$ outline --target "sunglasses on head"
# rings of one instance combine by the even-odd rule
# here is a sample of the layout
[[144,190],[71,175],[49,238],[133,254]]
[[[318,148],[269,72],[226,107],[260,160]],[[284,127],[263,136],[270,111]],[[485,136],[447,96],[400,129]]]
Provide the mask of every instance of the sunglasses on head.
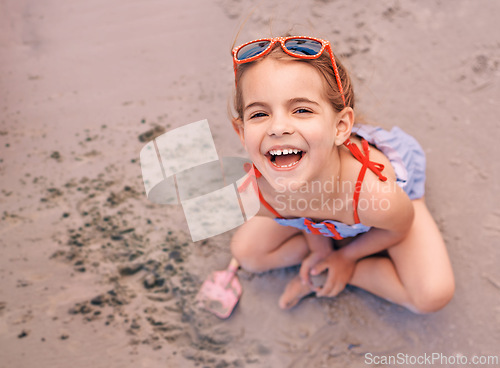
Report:
[[345,99],[342,85],[337,66],[329,41],[324,40],[311,37],[295,36],[290,37],[281,37],[257,39],[241,45],[232,50],[235,75],[238,65],[254,61],[259,58],[265,55],[271,51],[275,43],[279,42],[284,52],[291,56],[303,59],[315,59],[321,56],[325,49],[328,50],[337,84],[345,106]]

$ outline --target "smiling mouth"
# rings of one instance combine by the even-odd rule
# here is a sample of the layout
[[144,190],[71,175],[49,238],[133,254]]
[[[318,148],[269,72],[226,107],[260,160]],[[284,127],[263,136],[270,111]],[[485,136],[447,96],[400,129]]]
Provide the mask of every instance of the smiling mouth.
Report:
[[305,153],[298,149],[290,148],[288,149],[282,149],[270,150],[266,156],[268,156],[268,158],[273,165],[278,168],[286,168],[294,166],[299,163]]

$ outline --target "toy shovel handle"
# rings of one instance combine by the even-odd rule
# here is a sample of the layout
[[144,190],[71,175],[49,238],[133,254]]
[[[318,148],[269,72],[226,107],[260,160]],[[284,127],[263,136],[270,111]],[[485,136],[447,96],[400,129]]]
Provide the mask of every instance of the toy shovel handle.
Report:
[[240,266],[238,261],[234,258],[232,258],[227,269],[227,271],[234,274],[238,270],[239,266]]
[[239,262],[234,258],[232,258],[227,269],[226,270],[226,278],[224,281],[224,287],[227,287],[231,282],[235,276],[236,273],[239,267]]

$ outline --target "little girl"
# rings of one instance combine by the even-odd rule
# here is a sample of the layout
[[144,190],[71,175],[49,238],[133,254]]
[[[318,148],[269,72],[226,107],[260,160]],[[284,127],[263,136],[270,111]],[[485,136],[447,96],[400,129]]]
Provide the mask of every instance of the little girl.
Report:
[[[249,42],[233,49],[236,89],[234,127],[253,164],[262,206],[258,214],[238,229],[231,242],[232,254],[246,271],[259,272],[301,264],[299,273],[287,286],[279,301],[280,308],[291,308],[303,297],[315,291],[317,296],[333,297],[340,293],[347,284],[354,285],[418,313],[436,312],[449,302],[454,292],[454,277],[443,239],[424,201],[425,155],[415,140],[397,127],[389,131],[355,122],[353,89],[347,71],[336,61],[329,42],[311,37],[277,37]],[[321,287],[314,287],[311,277],[326,272],[326,280]]]

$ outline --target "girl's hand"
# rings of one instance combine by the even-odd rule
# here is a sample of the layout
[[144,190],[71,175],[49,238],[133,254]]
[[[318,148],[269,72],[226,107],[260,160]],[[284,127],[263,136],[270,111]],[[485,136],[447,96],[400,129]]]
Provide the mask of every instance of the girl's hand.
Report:
[[326,250],[322,251],[311,252],[303,261],[300,268],[299,273],[301,279],[303,284],[312,286],[310,278],[312,268],[316,265],[322,260],[326,258],[326,257],[334,251],[331,250]]
[[319,297],[333,297],[339,294],[344,289],[346,285],[351,279],[355,269],[356,261],[344,256],[342,251],[332,251],[332,253],[322,260],[317,263],[311,270],[311,275],[318,275],[327,270],[327,278],[325,284],[320,288],[316,290],[316,295]]

